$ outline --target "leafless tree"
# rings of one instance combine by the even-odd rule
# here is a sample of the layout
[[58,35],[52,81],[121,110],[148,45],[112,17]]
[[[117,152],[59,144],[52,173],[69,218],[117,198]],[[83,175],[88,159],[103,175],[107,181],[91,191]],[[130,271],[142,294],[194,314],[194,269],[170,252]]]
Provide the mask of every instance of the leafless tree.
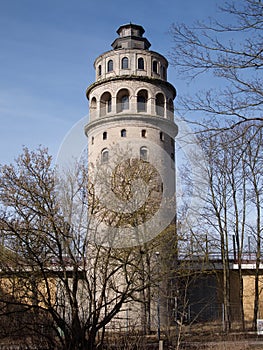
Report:
[[207,174],[207,193],[200,194],[203,204],[195,214],[199,219],[197,225],[189,228],[189,234],[194,243],[203,245],[203,251],[207,252],[209,258],[213,259],[213,253],[220,254],[223,274],[223,297],[225,324],[225,330],[228,331],[231,327],[233,312],[230,305],[231,299],[230,267],[233,262],[237,263],[239,280],[239,312],[243,328],[245,327],[243,300],[243,276],[242,263],[247,259],[248,247],[248,236],[253,237],[253,255],[250,246],[249,251],[250,258],[255,260],[256,264],[255,277],[254,312],[254,327],[255,327],[259,309],[259,295],[260,291],[259,280],[259,265],[262,254],[262,174],[262,128],[258,127],[257,122],[251,122],[228,129],[223,133],[204,132],[198,136],[206,157],[206,163],[198,165],[204,168]]
[[[0,227],[2,238],[1,248],[5,253],[0,259],[1,287],[0,301],[3,306],[0,317],[7,317],[11,306],[17,305],[27,315],[34,314],[34,322],[28,322],[29,317],[25,317],[20,321],[26,329],[30,329],[29,334],[38,334],[55,342],[57,348],[70,349],[94,349],[96,345],[102,344],[106,328],[126,303],[139,299],[138,295],[147,287],[148,279],[141,280],[142,255],[138,249],[121,249],[109,247],[96,243],[94,233],[91,229],[87,206],[92,194],[92,185],[88,180],[88,172],[85,166],[79,168],[64,179],[58,179],[47,150],[42,148],[35,152],[25,149],[14,165],[2,166],[0,176]],[[94,200],[92,210],[97,211],[98,203]]]
[[[255,0],[249,0],[233,1],[229,0],[223,4],[219,6],[220,17],[197,22],[192,26],[178,23],[174,23],[171,28],[171,36],[174,43],[171,54],[171,62],[180,76],[203,85],[199,92],[190,96],[182,96],[179,101],[178,111],[181,107],[185,111],[195,112],[193,119],[199,126],[206,130],[208,126],[202,119],[207,115],[210,119],[220,117],[217,130],[231,127],[247,121],[258,121],[262,124],[263,118],[262,113],[263,95],[262,86],[263,48],[262,44],[263,40],[262,32],[263,24],[263,5],[261,1]],[[203,88],[204,81],[207,88]],[[229,123],[225,124],[226,118]]]
[[[260,138],[263,123],[262,108],[263,99],[262,84],[262,75],[263,55],[262,42],[263,6],[261,1],[252,0],[233,1],[229,0],[219,6],[219,17],[196,22],[191,26],[180,23],[173,23],[170,33],[174,44],[171,53],[171,62],[178,74],[189,82],[200,83],[200,90],[190,96],[179,96],[177,110],[189,121],[195,124],[197,129],[201,134],[202,146],[208,161],[207,169],[209,188],[209,194],[206,200],[207,205],[201,216],[206,217],[206,231],[214,230],[218,235],[224,274],[224,300],[226,323],[226,328],[230,327],[229,288],[229,255],[231,248],[230,241],[233,236],[235,241],[236,256],[239,268],[240,286],[240,307],[244,326],[244,313],[242,305],[242,295],[243,291],[241,262],[247,236],[254,237],[257,265],[255,281],[254,327],[258,313],[259,283],[258,272],[261,250],[261,225],[262,217],[260,201],[261,195],[260,187],[262,183],[261,161],[258,150],[262,150]],[[251,209],[254,205],[254,222],[250,223],[251,215]],[[225,136],[221,135],[220,131],[225,131]],[[192,230],[196,231],[195,226]]]
[[263,183],[263,134],[262,129],[254,128],[250,130],[250,137],[247,137],[245,163],[248,182],[248,191],[247,196],[250,203],[250,209],[253,213],[252,217],[249,223],[249,233],[254,240],[255,244],[256,265],[255,278],[255,284],[254,291],[255,289],[254,302],[254,315],[253,322],[254,328],[256,328],[256,324],[259,313],[259,307],[260,285],[259,281],[260,271],[260,263],[262,259],[262,232],[263,234],[262,222],[263,218],[262,211]]

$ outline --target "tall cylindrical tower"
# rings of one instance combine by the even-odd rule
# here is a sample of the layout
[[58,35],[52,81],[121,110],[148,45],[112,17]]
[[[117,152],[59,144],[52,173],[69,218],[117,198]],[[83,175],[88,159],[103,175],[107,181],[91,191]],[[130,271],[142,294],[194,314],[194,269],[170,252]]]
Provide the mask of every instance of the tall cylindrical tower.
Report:
[[[85,132],[88,138],[89,162],[93,169],[101,165],[112,169],[111,159],[115,159],[115,167],[118,156],[125,160],[126,166],[119,167],[119,173],[122,173],[122,181],[120,176],[113,181],[118,188],[122,187],[121,183],[126,174],[134,191],[141,184],[138,180],[138,171],[132,170],[139,167],[144,173],[142,181],[146,186],[146,192],[151,194],[144,210],[155,207],[154,202],[164,207],[159,213],[156,207],[150,215],[142,215],[137,221],[127,214],[135,210],[128,209],[123,206],[123,198],[118,197],[114,202],[113,196],[106,197],[111,191],[108,185],[112,184],[112,179],[100,194],[108,200],[108,204],[104,202],[104,206],[115,204],[110,210],[114,212],[122,212],[123,216],[111,221],[122,233],[129,225],[134,228],[137,222],[138,226],[143,225],[143,216],[149,224],[148,229],[144,229],[145,240],[149,240],[167,226],[175,212],[175,208],[170,209],[173,214],[167,215],[169,198],[175,194],[175,148],[174,139],[177,133],[177,126],[174,122],[173,101],[176,95],[176,90],[167,80],[168,63],[165,57],[158,53],[149,50],[151,43],[143,36],[144,32],[143,27],[131,23],[120,27],[117,31],[118,36],[111,45],[113,49],[102,54],[95,60],[96,81],[87,88],[86,94],[89,101],[90,122],[85,126]],[[125,186],[126,201],[131,208],[135,203],[131,204],[133,195],[128,194]],[[143,198],[137,199],[136,210],[142,207]],[[127,245],[135,244],[130,237],[134,234],[129,231]],[[155,180],[148,179],[151,172]],[[141,236],[138,240],[139,244],[144,240]],[[141,165],[133,159],[137,159],[143,163]],[[165,202],[160,197],[165,197]],[[123,155],[127,151],[128,156]],[[126,245],[123,241],[120,245]],[[126,224],[122,223],[126,220]]]

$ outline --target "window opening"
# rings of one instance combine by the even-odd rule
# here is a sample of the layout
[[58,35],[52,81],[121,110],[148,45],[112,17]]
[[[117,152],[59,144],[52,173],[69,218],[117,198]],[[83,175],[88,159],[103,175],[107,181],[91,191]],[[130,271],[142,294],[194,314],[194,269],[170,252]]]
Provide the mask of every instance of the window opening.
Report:
[[129,93],[128,89],[122,89],[118,92],[117,97],[117,113],[121,112],[125,110],[129,109]]
[[141,56],[139,59],[138,57],[138,69],[144,70],[144,60]]
[[163,94],[159,93],[156,96],[156,114],[160,116],[164,116],[164,98]]
[[146,110],[146,98],[143,96],[139,95],[138,97],[137,95],[137,108],[138,112],[145,112]]
[[111,60],[109,60],[108,63],[107,71],[109,72],[113,71],[113,61]]
[[148,151],[147,147],[144,147],[144,146],[140,148],[140,159],[144,161],[147,161],[148,159]]
[[137,95],[137,111],[140,112],[146,112],[147,108],[148,92],[147,90],[143,89],[144,90],[140,90]]
[[152,68],[152,69],[154,73],[158,73],[158,62],[157,61],[153,61]]
[[126,57],[125,56],[122,60],[122,69],[128,69],[128,58]]
[[100,102],[100,116],[105,116],[107,112],[108,113],[111,112],[111,103],[112,98],[110,93],[108,92],[104,92],[101,97]]
[[165,68],[162,64],[161,67],[161,74],[162,78],[166,80],[167,76],[166,71],[166,66]]
[[112,99],[110,98],[107,102],[107,111],[109,114],[112,110]]
[[103,151],[102,149],[101,156],[101,163],[107,163],[109,159],[109,153],[108,149],[104,149]]
[[129,97],[128,95],[124,95],[123,97],[122,95],[121,102],[121,110],[123,111],[129,109]]

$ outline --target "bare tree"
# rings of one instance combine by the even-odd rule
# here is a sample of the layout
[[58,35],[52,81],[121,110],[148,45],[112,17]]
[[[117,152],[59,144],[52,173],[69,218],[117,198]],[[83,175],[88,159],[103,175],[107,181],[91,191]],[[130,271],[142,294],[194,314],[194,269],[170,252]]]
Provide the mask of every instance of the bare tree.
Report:
[[[254,254],[250,254],[251,246],[249,250],[250,259],[255,259],[256,267],[255,271],[254,318],[254,328],[258,317],[260,288],[259,283],[259,265],[262,254],[262,204],[262,130],[255,122],[251,122],[237,126],[222,133],[206,132],[198,136],[206,157],[206,164],[198,164],[206,169],[208,189],[206,193],[200,194],[203,204],[195,214],[198,218],[198,224],[189,228],[189,239],[195,244],[203,245],[203,252],[207,251],[207,258],[213,260],[213,253],[221,257],[223,277],[223,296],[225,327],[226,332],[230,329],[234,314],[231,304],[231,285],[230,281],[231,265],[234,261],[238,265],[239,288],[239,308],[235,312],[235,316],[240,315],[243,329],[245,326],[245,319],[243,301],[243,264],[247,257],[247,247],[248,236],[253,237]],[[190,191],[192,185],[188,185]]]
[[[11,306],[18,305],[25,316],[22,323],[24,328],[30,330],[29,335],[39,334],[47,340],[56,343],[57,348],[70,349],[94,349],[97,343],[102,343],[106,328],[126,303],[138,299],[138,295],[147,287],[147,282],[141,280],[142,255],[138,249],[120,249],[99,245],[94,238],[94,233],[90,228],[90,219],[86,212],[92,186],[89,182],[86,167],[80,167],[63,182],[63,179],[57,179],[55,171],[52,166],[52,160],[45,148],[33,153],[24,148],[24,153],[19,157],[14,165],[2,166],[0,176],[0,200],[1,204],[0,221],[0,228],[2,236],[2,248],[7,258],[1,257],[1,290],[0,299],[2,307],[1,317],[7,317]],[[28,322],[31,311],[34,315],[34,322]],[[93,211],[98,204],[94,199]]]
[[[196,22],[192,27],[185,24],[173,24],[171,28],[171,35],[174,45],[171,54],[171,62],[176,70],[182,77],[202,83],[202,75],[206,80],[207,90],[179,98],[179,107],[186,111],[201,112],[201,117],[198,121],[196,113],[193,119],[206,130],[208,125],[200,119],[206,115],[211,117],[224,117],[232,123],[226,124],[220,119],[219,129],[228,128],[247,121],[263,121],[262,110],[263,98],[262,83],[263,51],[262,45],[263,39],[262,35],[263,21],[263,5],[261,1],[255,0],[249,0],[233,1],[229,0],[218,8],[223,16],[220,20],[216,18]],[[215,80],[214,86],[209,85]]]
[[262,129],[252,128],[250,131],[250,137],[247,137],[247,148],[245,160],[247,172],[248,183],[249,183],[247,196],[250,203],[250,207],[253,212],[252,218],[249,223],[249,233],[254,238],[255,246],[256,262],[254,296],[254,312],[253,325],[256,330],[256,324],[259,313],[259,305],[260,287],[259,282],[260,268],[260,264],[262,257],[262,222],[263,218],[262,213],[263,180],[263,171],[262,173],[263,165],[263,141]]
[[[224,312],[226,319],[226,329],[230,326],[231,321],[229,303],[229,254],[231,250],[230,240],[234,237],[234,254],[238,264],[239,279],[240,309],[243,326],[245,326],[244,319],[242,273],[242,259],[248,235],[254,237],[256,258],[254,309],[254,328],[258,316],[260,287],[258,274],[261,251],[262,218],[261,195],[262,177],[260,152],[262,152],[262,144],[261,135],[263,117],[262,112],[263,95],[262,88],[262,76],[263,56],[262,42],[263,6],[261,1],[251,0],[233,1],[229,0],[219,7],[221,17],[197,22],[191,27],[184,24],[173,24],[171,28],[171,34],[174,44],[171,54],[171,61],[178,74],[190,81],[203,83],[205,78],[207,88],[189,96],[182,96],[179,100],[178,111],[193,112],[191,122],[195,123],[198,131],[206,131],[201,135],[203,149],[207,156],[208,162],[209,195],[207,199],[206,213],[202,213],[206,218],[206,229],[218,232],[220,239],[220,248],[224,274]],[[226,131],[225,136],[217,134],[221,131]],[[254,213],[250,214],[253,207]]]

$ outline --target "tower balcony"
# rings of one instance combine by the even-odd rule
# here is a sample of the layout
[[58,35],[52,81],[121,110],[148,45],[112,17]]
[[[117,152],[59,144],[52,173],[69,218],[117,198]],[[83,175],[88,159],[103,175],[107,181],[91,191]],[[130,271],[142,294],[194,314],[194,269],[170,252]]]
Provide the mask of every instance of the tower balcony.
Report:
[[124,77],[118,77],[95,82],[88,88],[86,93],[89,100],[90,120],[122,113],[142,114],[146,114],[154,116],[160,116],[168,119],[173,120],[174,107],[173,102],[176,92],[175,88],[168,82],[147,77],[126,76]]

